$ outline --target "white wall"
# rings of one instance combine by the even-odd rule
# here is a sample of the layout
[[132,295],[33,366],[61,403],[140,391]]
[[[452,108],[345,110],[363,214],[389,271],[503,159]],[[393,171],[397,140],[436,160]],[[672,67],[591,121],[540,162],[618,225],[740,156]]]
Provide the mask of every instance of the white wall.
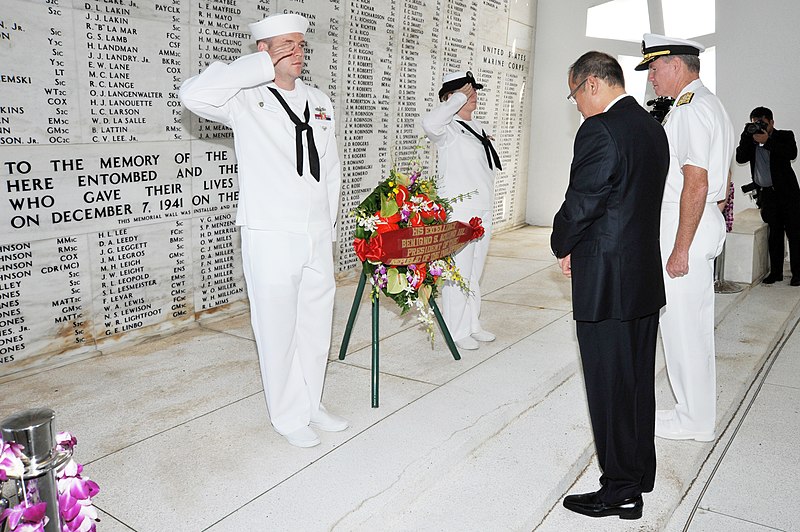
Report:
[[[756,2],[741,0],[717,0],[717,34],[718,94],[725,106],[739,134],[753,108],[762,105],[773,110],[776,129],[790,129],[800,136],[800,60],[797,55],[800,50],[800,36],[798,28],[800,21],[800,3],[780,0],[763,0]],[[734,165],[734,181],[737,185],[737,194],[734,204],[736,211],[755,206],[748,198],[740,193],[738,186],[750,181],[749,165]],[[793,166],[796,173],[800,168],[796,160]]]
[[[600,4],[605,0],[539,0],[535,33],[531,148],[530,152],[526,220],[528,224],[549,226],[563,199],[568,182],[574,136],[580,123],[580,116],[574,106],[567,102],[567,68],[583,53],[592,49],[617,54],[640,55],[640,44],[615,42],[585,37],[586,8]],[[716,35],[696,39],[704,45],[717,47],[717,91],[738,132],[748,119],[750,110],[760,104],[773,109],[777,128],[800,131],[800,61],[797,56],[800,44],[797,25],[800,20],[800,3],[777,0],[750,2],[743,0],[717,1]],[[734,181],[739,185],[750,181],[749,168],[736,166],[734,170]],[[751,202],[739,192],[737,187],[736,211],[753,206]],[[651,9],[658,9],[659,1],[649,0]],[[655,22],[650,31],[661,32]],[[659,13],[650,20],[661,20]]]

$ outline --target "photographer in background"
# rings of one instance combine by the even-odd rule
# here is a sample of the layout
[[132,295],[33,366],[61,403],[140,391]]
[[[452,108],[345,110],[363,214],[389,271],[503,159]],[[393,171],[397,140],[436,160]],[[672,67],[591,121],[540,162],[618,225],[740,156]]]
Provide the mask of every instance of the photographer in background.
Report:
[[784,245],[784,232],[788,238],[792,278],[790,282],[791,286],[800,286],[800,187],[790,163],[797,157],[797,145],[792,130],[775,130],[772,110],[765,107],[757,107],[750,114],[750,122],[746,124],[736,151],[736,160],[738,164],[750,163],[753,182],[742,187],[743,192],[755,191],[756,200],[762,219],[769,227],[768,245],[770,261],[770,274],[763,280],[763,284],[772,284],[783,279]]

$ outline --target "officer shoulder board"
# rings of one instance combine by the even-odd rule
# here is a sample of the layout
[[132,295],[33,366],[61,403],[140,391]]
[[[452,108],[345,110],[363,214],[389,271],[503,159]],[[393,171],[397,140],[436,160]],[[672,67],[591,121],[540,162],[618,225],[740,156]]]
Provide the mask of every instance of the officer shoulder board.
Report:
[[687,92],[680,97],[675,104],[676,107],[686,104],[690,103],[692,101],[694,94],[693,92]]

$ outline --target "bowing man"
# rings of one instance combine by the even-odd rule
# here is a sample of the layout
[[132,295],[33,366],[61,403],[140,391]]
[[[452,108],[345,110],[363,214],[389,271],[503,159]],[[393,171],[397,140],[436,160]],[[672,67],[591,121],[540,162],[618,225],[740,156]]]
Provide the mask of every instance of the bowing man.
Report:
[[599,491],[567,496],[562,503],[567,509],[592,517],[616,516],[623,519],[639,519],[643,510],[642,494],[653,490],[656,470],[655,431],[655,352],[660,308],[666,304],[659,243],[660,206],[669,165],[669,145],[663,129],[625,90],[623,72],[616,59],[602,52],[586,52],[568,70],[569,99],[586,119],[577,131],[566,199],[554,218],[551,246],[563,273],[572,279],[573,311],[596,450],[601,472]]

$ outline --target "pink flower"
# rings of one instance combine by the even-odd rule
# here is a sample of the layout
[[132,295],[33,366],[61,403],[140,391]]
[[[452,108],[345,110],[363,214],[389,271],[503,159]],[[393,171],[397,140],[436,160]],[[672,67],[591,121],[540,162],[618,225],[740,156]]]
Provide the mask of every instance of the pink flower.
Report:
[[61,432],[56,435],[57,448],[62,451],[66,451],[74,448],[77,443],[76,437],[69,432]]
[[72,497],[68,493],[59,494],[59,508],[63,523],[62,532],[84,532],[93,531],[97,528],[95,522],[99,521],[98,515],[96,510],[89,500],[79,500]]
[[15,442],[9,442],[7,443],[0,439],[0,481],[6,481],[9,477],[20,478],[24,473],[24,465],[21,459],[23,455],[22,451],[23,447]]
[[44,526],[50,521],[46,516],[46,501],[29,506],[21,503],[12,508],[4,510],[0,517],[0,523],[7,519],[7,529],[16,532],[44,532]]
[[57,480],[59,493],[63,493],[80,500],[88,499],[94,496],[99,492],[99,488],[97,484],[91,480],[78,477],[64,477]]

